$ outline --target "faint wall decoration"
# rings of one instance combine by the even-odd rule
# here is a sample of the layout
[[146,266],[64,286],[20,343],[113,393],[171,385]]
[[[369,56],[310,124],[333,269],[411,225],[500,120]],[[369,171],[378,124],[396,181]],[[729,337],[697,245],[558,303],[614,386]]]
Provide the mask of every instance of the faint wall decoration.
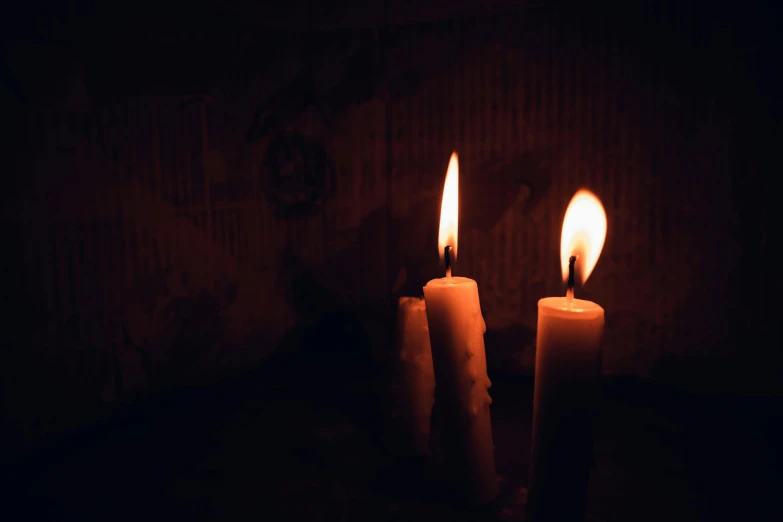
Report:
[[278,134],[270,143],[265,151],[261,172],[262,185],[268,202],[274,207],[276,216],[281,219],[298,219],[310,217],[322,208],[326,200],[334,194],[335,171],[332,161],[321,143],[313,138],[294,132]]

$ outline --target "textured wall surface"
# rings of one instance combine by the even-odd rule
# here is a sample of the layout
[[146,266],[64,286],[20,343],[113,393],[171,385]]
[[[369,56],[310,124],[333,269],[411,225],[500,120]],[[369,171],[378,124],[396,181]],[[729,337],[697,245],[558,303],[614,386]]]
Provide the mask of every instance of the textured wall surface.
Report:
[[[17,326],[20,351],[7,354],[22,379],[6,378],[7,390],[31,394],[45,383],[67,391],[61,400],[113,400],[145,389],[206,380],[262,361],[291,331],[338,311],[339,319],[361,332],[375,360],[386,361],[396,296],[417,294],[429,278],[441,276],[435,244],[441,189],[450,152],[459,151],[461,173],[460,257],[454,273],[477,279],[487,326],[488,361],[493,371],[532,372],[537,299],[563,293],[558,257],[560,228],[569,197],[581,186],[594,191],[605,204],[609,225],[605,251],[581,295],[606,308],[605,373],[649,377],[669,358],[735,357],[737,334],[748,320],[766,321],[755,309],[741,312],[739,272],[748,248],[741,228],[747,193],[738,189],[741,125],[719,74],[739,74],[716,63],[723,35],[706,30],[700,41],[677,40],[690,19],[683,16],[652,24],[658,45],[598,20],[582,23],[543,9],[472,21],[429,22],[383,29],[334,29],[308,39],[282,32],[273,36],[238,30],[218,61],[209,55],[189,60],[192,82],[165,88],[139,80],[158,77],[124,54],[103,63],[100,49],[19,46],[9,52],[10,86],[4,92],[21,124],[14,130],[18,171],[14,201],[6,202],[6,228],[24,251],[17,280],[25,321]],[[34,79],[12,57],[34,52],[47,75]],[[695,58],[687,68],[673,56],[685,53]],[[48,395],[39,402],[60,408]],[[40,92],[29,87],[48,82]]]

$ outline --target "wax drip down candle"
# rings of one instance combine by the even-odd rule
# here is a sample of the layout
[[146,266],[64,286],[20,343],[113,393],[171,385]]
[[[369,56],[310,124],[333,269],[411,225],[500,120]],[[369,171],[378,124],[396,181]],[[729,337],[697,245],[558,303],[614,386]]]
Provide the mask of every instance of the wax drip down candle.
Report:
[[437,408],[443,421],[440,428],[445,458],[452,475],[459,482],[465,499],[474,504],[484,504],[494,499],[498,493],[490,412],[489,407],[492,401],[487,390],[492,385],[487,374],[487,363],[483,336],[486,328],[481,312],[477,285],[474,279],[452,276],[452,266],[457,257],[458,207],[458,160],[455,152],[450,159],[444,189],[439,230],[439,252],[445,264],[446,277],[429,281],[423,290],[425,298],[436,384],[435,392]]
[[528,521],[555,521],[564,522],[584,520],[585,499],[592,458],[592,420],[599,390],[601,352],[600,347],[604,324],[604,310],[597,303],[574,298],[577,275],[582,283],[587,280],[596,264],[606,238],[607,222],[603,207],[597,197],[585,190],[580,190],[572,199],[566,211],[561,237],[561,267],[566,286],[566,296],[544,298],[538,301],[538,310],[534,397],[534,415],[530,486],[528,500]]
[[411,448],[416,455],[423,456],[428,455],[432,409],[434,402],[435,381],[425,304],[423,298],[411,297],[399,297],[395,336],[396,348],[401,364],[399,393],[397,395],[396,416],[403,438],[403,446]]

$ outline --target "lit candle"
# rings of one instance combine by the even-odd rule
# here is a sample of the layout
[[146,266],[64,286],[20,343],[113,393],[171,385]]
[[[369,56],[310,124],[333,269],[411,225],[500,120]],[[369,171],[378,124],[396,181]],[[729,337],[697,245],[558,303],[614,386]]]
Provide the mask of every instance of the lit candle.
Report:
[[423,456],[428,454],[432,409],[434,402],[435,381],[425,304],[423,298],[409,297],[400,297],[398,306],[395,337],[397,349],[401,364],[400,381],[401,385],[397,399],[397,417],[402,433],[406,438],[405,445],[413,448],[416,455]]
[[498,492],[489,406],[492,402],[487,390],[492,385],[488,377],[483,335],[486,328],[481,312],[476,281],[463,277],[451,277],[451,267],[457,256],[458,216],[458,160],[455,152],[450,159],[443,194],[440,222],[438,250],[446,266],[446,277],[429,281],[424,289],[436,383],[436,407],[442,417],[441,434],[446,459],[455,479],[460,482],[466,499],[472,503],[481,504],[491,501]]
[[598,391],[601,355],[600,347],[604,324],[604,309],[596,303],[574,298],[574,283],[586,281],[597,262],[605,241],[607,225],[605,212],[598,198],[588,191],[581,190],[572,198],[565,215],[561,237],[561,267],[564,280],[567,284],[566,296],[545,298],[538,301],[538,315],[534,395],[534,414],[530,493],[528,503],[528,518],[533,521],[563,521],[583,520],[587,486],[592,456],[592,417]]

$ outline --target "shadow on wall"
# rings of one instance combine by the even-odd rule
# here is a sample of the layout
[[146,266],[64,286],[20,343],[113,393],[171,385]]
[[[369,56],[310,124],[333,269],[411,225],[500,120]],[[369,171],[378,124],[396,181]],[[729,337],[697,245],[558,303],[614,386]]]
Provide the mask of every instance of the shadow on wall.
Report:
[[[280,345],[264,364],[263,371],[281,394],[324,403],[330,407],[343,409],[354,418],[369,423],[366,427],[374,431],[380,430],[390,393],[390,373],[393,367],[393,330],[397,296],[421,294],[421,287],[438,271],[438,259],[415,247],[419,242],[429,243],[435,227],[423,225],[434,222],[432,201],[423,201],[402,218],[393,218],[388,207],[379,207],[363,219],[356,233],[357,240],[352,248],[337,253],[321,262],[311,265],[299,258],[291,247],[283,251],[279,284],[284,287],[286,300],[296,315],[295,325],[288,331]],[[401,240],[399,249],[389,245],[389,236],[400,238],[407,231],[416,235],[410,243]],[[406,274],[393,289],[393,278],[401,273]]]
[[372,358],[373,346],[364,326],[367,316],[344,300],[344,296],[333,293],[322,283],[323,272],[317,274],[292,252],[290,248],[283,253],[283,271],[280,276],[280,284],[285,286],[285,298],[296,315],[295,323],[285,334],[281,342],[260,368],[264,386],[272,389],[275,395],[285,400],[302,400],[319,404],[325,408],[341,410],[353,418],[369,422],[369,429],[380,429],[379,418],[374,418],[371,412],[379,411],[375,405],[382,383],[379,369]]

